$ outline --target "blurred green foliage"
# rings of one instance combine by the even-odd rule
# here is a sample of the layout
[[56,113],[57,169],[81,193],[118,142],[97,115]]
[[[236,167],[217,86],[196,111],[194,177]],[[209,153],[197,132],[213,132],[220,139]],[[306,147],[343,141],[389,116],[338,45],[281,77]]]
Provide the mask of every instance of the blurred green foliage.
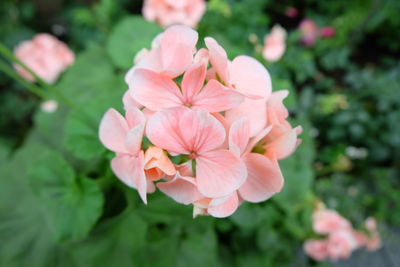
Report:
[[[116,179],[109,166],[111,156],[98,141],[98,127],[101,117],[108,108],[122,109],[121,97],[127,88],[122,77],[132,63],[135,53],[144,47],[149,49],[151,41],[161,30],[157,25],[144,21],[139,15],[142,2],[125,0],[75,1],[44,1],[3,0],[0,4],[0,41],[12,48],[23,40],[30,39],[36,32],[50,32],[69,44],[78,55],[75,64],[64,73],[56,85],[75,105],[70,109],[62,106],[54,113],[46,113],[38,109],[40,101],[0,72],[0,239],[0,266],[198,266],[308,266],[312,263],[301,252],[302,241],[312,236],[310,220],[315,200],[321,199],[358,225],[368,216],[376,216],[382,225],[388,227],[400,224],[400,214],[392,211],[400,206],[399,188],[400,150],[400,30],[400,1],[388,0],[317,1],[209,0],[208,10],[199,26],[200,37],[212,36],[222,43],[231,58],[240,54],[248,54],[262,61],[271,73],[274,90],[287,89],[292,93],[285,102],[294,118],[293,125],[303,125],[303,143],[295,154],[280,163],[285,177],[285,186],[282,192],[265,203],[241,205],[234,215],[226,219],[203,217],[192,219],[190,207],[181,205],[158,193],[149,195],[149,205],[142,204],[134,190],[130,190]],[[264,36],[276,22],[288,29],[287,50],[283,58],[276,63],[265,62],[259,52]],[[319,40],[311,47],[301,46],[297,26],[303,17],[313,18],[320,26],[335,26],[336,36]],[[295,18],[285,17],[285,9],[290,6],[298,7],[300,14]]]

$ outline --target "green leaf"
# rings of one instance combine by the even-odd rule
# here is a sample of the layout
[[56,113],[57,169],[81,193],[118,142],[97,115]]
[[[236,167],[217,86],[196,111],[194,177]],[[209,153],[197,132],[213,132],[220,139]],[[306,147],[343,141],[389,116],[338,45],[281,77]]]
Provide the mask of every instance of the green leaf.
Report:
[[115,90],[115,76],[113,68],[105,50],[99,46],[95,46],[78,55],[76,61],[73,66],[66,71],[57,87],[57,89],[63,93],[76,107],[87,104],[85,103],[92,99],[104,91],[109,90]]
[[83,266],[95,266],[99,267],[104,266],[110,266],[117,265],[121,267],[140,266],[144,266],[139,262],[145,262],[143,258],[144,256],[143,251],[147,248],[146,243],[147,224],[134,210],[127,210],[116,217],[104,222],[100,225],[89,239],[75,247],[73,254]]
[[85,238],[95,223],[102,213],[103,197],[101,192],[95,181],[82,177],[76,178],[73,170],[65,160],[58,154],[54,152],[48,152],[40,161],[34,161],[28,172],[29,174],[32,187],[40,200],[45,210],[46,218],[56,240],[61,241],[80,240]]
[[99,124],[104,113],[110,108],[120,107],[122,104],[122,96],[124,87],[122,78],[120,79],[116,79],[114,91],[107,91],[95,97],[83,105],[71,111],[67,118],[67,121],[65,129],[65,138],[64,142],[67,149],[73,153],[77,157],[83,159],[89,159],[101,156],[102,153],[106,151],[105,147],[100,142],[98,135]]
[[143,48],[149,48],[151,43],[155,36],[163,30],[158,25],[146,21],[140,16],[127,16],[120,21],[115,27],[108,40],[107,45],[107,50],[115,65],[126,70],[133,65],[133,59],[136,53]]
[[[32,163],[33,159],[38,160],[42,159],[47,154],[48,150],[42,145],[31,143],[27,143],[13,155],[12,159],[0,166],[0,239],[4,245],[0,246],[0,266],[30,266],[35,267],[52,266],[56,267],[67,266],[76,266],[76,262],[73,262],[71,257],[66,252],[66,247],[59,245],[54,242],[53,235],[46,219],[45,211],[40,204],[38,199],[32,191],[27,176],[27,169]],[[63,261],[59,261],[60,257],[62,257]]]

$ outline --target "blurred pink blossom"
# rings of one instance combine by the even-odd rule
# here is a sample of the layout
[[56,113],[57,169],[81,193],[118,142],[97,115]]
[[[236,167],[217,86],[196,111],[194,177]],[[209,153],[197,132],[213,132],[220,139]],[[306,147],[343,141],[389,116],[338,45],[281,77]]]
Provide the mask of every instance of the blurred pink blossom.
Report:
[[206,4],[205,0],[145,0],[142,12],[145,18],[150,21],[154,21],[158,23],[163,27],[166,27],[175,24],[183,24],[195,28],[203,15],[206,9]]
[[285,12],[286,16],[290,17],[291,18],[296,18],[298,16],[299,12],[297,8],[293,7],[287,7]]
[[320,31],[319,35],[322,37],[326,38],[334,36],[336,32],[334,27],[324,27],[320,29]]
[[272,62],[277,61],[282,57],[286,49],[286,30],[279,25],[275,25],[271,30],[271,32],[267,35],[265,37],[264,41],[263,56],[265,59]]
[[[20,60],[38,76],[48,83],[54,83],[60,74],[69,66],[74,62],[75,57],[73,52],[62,42],[53,36],[48,34],[38,34],[30,41],[25,41],[19,44],[14,50],[15,56]],[[27,80],[33,82],[34,78],[32,75],[19,66],[15,65],[16,69],[21,76]]]
[[315,260],[320,261],[325,260],[328,256],[328,241],[326,240],[317,240],[311,239],[313,240],[308,240],[304,243],[303,248],[304,252],[309,256]]
[[318,37],[319,32],[318,31],[318,27],[314,21],[310,19],[303,19],[300,23],[299,25],[299,29],[301,33],[302,43],[307,46],[311,46],[314,44]]

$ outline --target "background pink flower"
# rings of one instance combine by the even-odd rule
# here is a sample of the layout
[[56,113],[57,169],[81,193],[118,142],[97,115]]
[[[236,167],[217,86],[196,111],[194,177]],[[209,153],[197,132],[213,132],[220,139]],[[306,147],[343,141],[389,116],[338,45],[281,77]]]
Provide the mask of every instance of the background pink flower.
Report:
[[[62,42],[53,36],[48,34],[38,34],[30,41],[25,41],[19,44],[14,50],[15,56],[20,60],[36,74],[45,81],[52,84],[64,70],[74,62],[75,57],[73,52]],[[34,78],[32,75],[19,66],[15,65],[16,69],[21,76],[27,80],[33,82]]]
[[314,21],[310,19],[304,19],[300,22],[299,27],[299,28],[302,38],[302,43],[307,46],[311,46],[314,44],[318,37],[318,27]]
[[206,9],[206,2],[203,0],[145,0],[142,12],[145,18],[150,21],[154,21],[165,27],[175,24],[183,24],[195,28],[203,15]]
[[282,27],[279,25],[275,25],[271,30],[271,32],[267,35],[266,35],[264,40],[263,57],[267,60],[273,62],[278,61],[283,55],[286,49],[286,30]]

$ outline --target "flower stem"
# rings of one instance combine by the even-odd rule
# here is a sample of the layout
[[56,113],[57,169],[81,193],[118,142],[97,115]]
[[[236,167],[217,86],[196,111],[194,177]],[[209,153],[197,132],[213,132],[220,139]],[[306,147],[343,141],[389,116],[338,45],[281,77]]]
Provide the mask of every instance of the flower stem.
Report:
[[[10,61],[17,64],[26,71],[34,77],[35,81],[37,81],[42,88],[44,88],[49,91],[52,91],[59,101],[63,103],[70,108],[74,107],[73,103],[58,90],[53,86],[52,86],[46,82],[42,79],[28,67],[13,54],[6,46],[1,43],[0,44],[0,55],[2,55]],[[26,85],[31,83],[25,82],[26,83],[22,84],[28,88]],[[11,76],[9,72],[6,72],[7,74]],[[44,99],[46,97],[40,96]],[[12,77],[15,79],[13,75]]]
[[46,95],[40,88],[33,84],[24,80],[15,72],[13,68],[12,68],[2,60],[0,60],[0,70],[2,71],[15,80],[21,84],[25,87],[31,92],[39,97],[43,99],[46,99],[47,97]]

